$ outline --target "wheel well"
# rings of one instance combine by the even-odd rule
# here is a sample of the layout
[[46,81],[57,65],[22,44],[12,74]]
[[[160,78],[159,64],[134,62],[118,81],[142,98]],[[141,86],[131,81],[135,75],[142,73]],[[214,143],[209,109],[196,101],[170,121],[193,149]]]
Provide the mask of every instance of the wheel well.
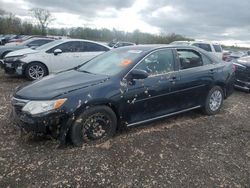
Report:
[[120,119],[120,115],[116,107],[114,107],[116,106],[111,103],[107,103],[109,104],[103,104],[106,106],[110,107],[116,115],[117,119],[118,123],[119,122],[121,118]]
[[43,67],[45,67],[48,74],[49,74],[49,71],[47,66],[43,63],[39,61],[31,61],[33,62],[29,62],[28,65],[27,63],[24,69],[25,72],[26,67],[30,64],[35,63],[39,63],[43,65],[45,66]]
[[[110,108],[111,108],[111,109],[115,114],[117,118],[118,121],[121,119],[117,109],[112,103],[95,103],[97,104],[90,105],[90,107],[99,106],[106,106]],[[85,107],[83,106],[76,110],[77,111],[73,114],[77,116],[84,110],[85,110]]]
[[216,83],[215,86],[217,86],[221,87],[221,88],[223,91],[224,98],[226,98],[227,94],[226,88],[224,83]]

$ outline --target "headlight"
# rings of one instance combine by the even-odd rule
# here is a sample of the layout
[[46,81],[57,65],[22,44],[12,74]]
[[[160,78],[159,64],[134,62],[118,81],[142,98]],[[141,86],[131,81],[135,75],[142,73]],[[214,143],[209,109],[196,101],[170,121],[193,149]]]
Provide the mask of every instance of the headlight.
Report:
[[238,59],[237,62],[242,63],[247,63],[249,61],[242,59]]
[[26,104],[23,108],[22,111],[27,112],[33,115],[39,114],[42,113],[47,112],[58,109],[59,108],[64,104],[67,99],[57,99],[59,100],[43,101],[31,101]]
[[22,59],[26,57],[28,55],[22,55],[20,56],[12,56],[4,58],[4,61],[13,61],[14,62]]

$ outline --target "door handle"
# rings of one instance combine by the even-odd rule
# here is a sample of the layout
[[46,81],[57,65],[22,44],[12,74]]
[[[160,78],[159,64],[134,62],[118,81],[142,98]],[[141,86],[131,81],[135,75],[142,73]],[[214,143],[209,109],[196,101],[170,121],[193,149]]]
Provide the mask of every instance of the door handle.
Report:
[[170,82],[175,83],[177,79],[177,77],[176,76],[172,76],[169,80]]
[[214,74],[214,69],[210,69],[210,73],[213,74]]

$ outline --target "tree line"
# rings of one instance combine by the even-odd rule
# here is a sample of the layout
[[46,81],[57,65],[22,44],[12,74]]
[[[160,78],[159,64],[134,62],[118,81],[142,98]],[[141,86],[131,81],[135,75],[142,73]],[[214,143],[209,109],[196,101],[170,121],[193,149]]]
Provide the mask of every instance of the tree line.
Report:
[[48,26],[53,20],[53,18],[49,11],[44,9],[37,8],[30,10],[37,21],[37,24],[33,24],[27,21],[23,21],[17,17],[13,14],[0,9],[0,34],[6,34],[29,35],[44,35],[63,36],[67,36],[73,38],[78,38],[99,41],[111,41],[113,40],[128,41],[140,44],[149,44],[151,43],[166,44],[170,43],[174,41],[191,40],[191,39],[185,37],[174,33],[166,35],[156,35],[143,32],[136,30],[133,32],[126,32],[117,30],[114,28],[113,30],[105,29],[95,29],[83,27],[71,28],[49,28]]

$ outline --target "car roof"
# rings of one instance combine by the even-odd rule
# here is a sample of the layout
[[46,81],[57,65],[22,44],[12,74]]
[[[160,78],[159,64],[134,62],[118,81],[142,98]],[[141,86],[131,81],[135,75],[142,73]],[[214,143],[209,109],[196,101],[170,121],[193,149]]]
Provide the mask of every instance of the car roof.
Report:
[[88,40],[82,39],[60,39],[57,41],[61,41],[61,43],[75,41],[79,41],[86,42],[95,43],[106,47],[110,49],[111,49],[109,46],[104,44],[100,42]]
[[202,49],[195,46],[184,45],[180,45],[162,44],[152,44],[148,45],[142,45],[128,46],[115,49],[116,50],[134,50],[143,51],[145,53],[151,52],[155,50],[166,48],[177,49],[183,49],[194,50],[206,55],[207,56],[216,61],[220,61],[216,56],[212,55],[206,51]]
[[203,44],[207,44],[216,45],[220,45],[220,44],[216,42],[206,41],[190,41],[190,44],[198,43]]
[[164,48],[177,48],[190,49],[194,49],[199,51],[203,51],[203,50],[199,48],[194,46],[180,45],[163,44],[147,44],[145,45],[140,45],[130,46],[122,47],[122,49],[135,50],[150,51],[159,49]]

